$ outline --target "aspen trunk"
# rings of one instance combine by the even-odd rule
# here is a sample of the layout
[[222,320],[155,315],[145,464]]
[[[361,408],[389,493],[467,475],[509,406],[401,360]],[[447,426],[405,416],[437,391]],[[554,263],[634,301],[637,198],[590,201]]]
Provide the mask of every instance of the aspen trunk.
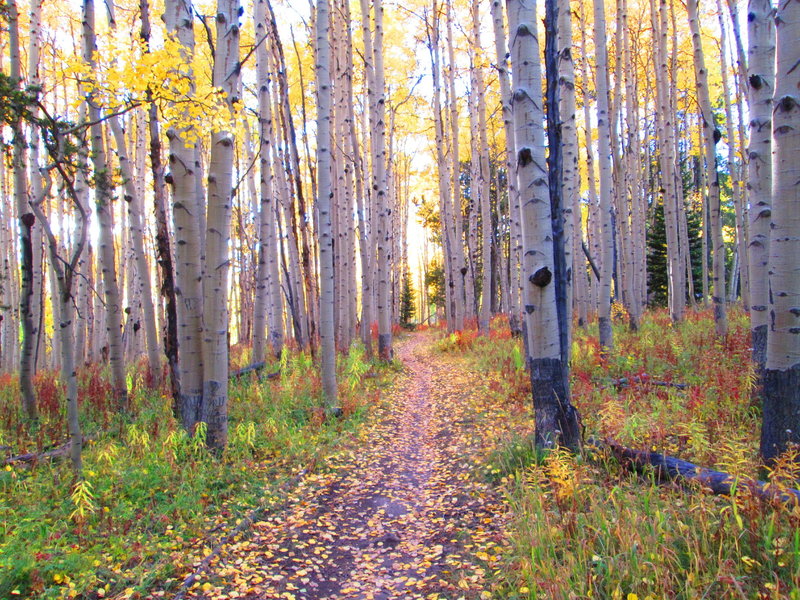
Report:
[[525,332],[528,364],[532,385],[536,425],[536,444],[545,447],[561,445],[576,449],[581,444],[577,411],[569,403],[568,366],[562,362],[553,278],[554,262],[552,238],[553,234],[546,172],[541,92],[541,72],[536,25],[536,2],[525,0],[508,0],[509,28],[514,89],[512,106],[515,126],[516,164],[523,209],[522,216]]
[[687,0],[687,8],[694,52],[694,63],[697,94],[702,118],[705,160],[708,177],[708,195],[712,249],[713,291],[712,300],[714,308],[715,328],[718,336],[724,336],[727,332],[725,269],[725,248],[722,233],[720,195],[716,155],[716,144],[721,135],[716,126],[711,104],[707,75],[702,48],[698,14],[699,8],[699,0]]
[[508,269],[507,308],[511,325],[519,319],[520,305],[520,275],[518,253],[519,203],[515,175],[513,167],[514,153],[514,135],[511,110],[511,88],[508,67],[508,54],[502,2],[498,0],[492,0],[491,5],[493,23],[497,71],[500,85],[502,114],[505,138],[505,150],[504,154],[508,197],[509,225]]
[[[559,105],[562,151],[562,205],[564,213],[564,236],[563,243],[565,251],[566,303],[568,318],[571,323],[575,295],[581,296],[583,289],[578,290],[585,282],[581,276],[581,269],[585,274],[585,263],[580,247],[574,240],[581,238],[581,222],[580,193],[578,159],[578,143],[576,122],[575,75],[572,41],[572,18],[569,0],[560,0],[558,7],[558,26],[557,30]],[[571,347],[571,333],[568,337],[568,347]]]
[[[229,246],[231,223],[231,207],[233,199],[233,169],[235,137],[233,131],[223,131],[212,134],[210,159],[208,170],[208,192],[206,250],[206,268],[203,280],[203,399],[202,420],[207,423],[207,443],[210,448],[221,451],[227,444],[228,420],[228,296]],[[238,97],[240,71],[239,56],[239,27],[240,5],[238,0],[219,0],[217,5],[216,26],[217,41],[214,59],[213,84],[226,92],[225,100],[232,128]]]
[[258,46],[256,52],[256,73],[259,84],[259,170],[260,196],[258,217],[259,249],[255,305],[254,310],[253,363],[264,361],[267,324],[273,355],[279,357],[283,349],[282,303],[277,255],[275,199],[272,166],[272,140],[274,136],[272,110],[270,94],[269,59],[267,52],[266,7],[264,0],[258,0],[255,5],[255,27]]
[[764,369],[766,362],[767,329],[769,322],[768,307],[769,303],[768,276],[772,181],[772,94],[774,87],[775,28],[772,0],[750,0],[748,5],[749,71],[748,101],[750,109],[750,135],[747,184],[750,202],[749,221],[750,234],[748,251],[750,283],[750,313],[753,359],[760,372]]
[[317,123],[317,171],[318,193],[317,203],[319,219],[318,228],[320,260],[320,311],[321,373],[325,405],[328,412],[335,412],[338,407],[336,371],[336,350],[334,334],[334,282],[333,245],[331,215],[331,201],[333,194],[331,175],[331,108],[332,94],[330,68],[330,54],[331,50],[329,5],[327,0],[318,0],[316,8],[316,73],[318,110]]
[[776,61],[773,124],[774,153],[773,158],[772,219],[770,235],[769,281],[770,315],[767,345],[767,357],[763,383],[763,423],[761,435],[761,453],[766,460],[773,460],[791,444],[800,444],[800,429],[798,419],[800,412],[800,165],[797,158],[800,150],[800,75],[797,66],[800,61],[800,2],[786,2],[779,3],[776,20]]
[[[93,123],[90,128],[91,144],[91,156],[94,170],[95,190],[95,201],[99,232],[99,255],[103,284],[108,352],[115,399],[120,408],[126,411],[128,403],[122,337],[122,303],[116,269],[116,254],[112,229],[113,189],[110,166],[106,157],[104,133],[101,123],[101,110],[90,94],[87,94],[88,118]],[[84,24],[83,28],[84,52],[84,61],[94,68],[94,55],[96,48],[94,0],[84,0]]]
[[154,307],[153,302],[149,267],[144,247],[144,227],[142,221],[141,197],[135,187],[125,144],[124,133],[117,116],[109,117],[109,124],[115,138],[119,160],[120,173],[122,178],[125,191],[124,199],[128,205],[129,221],[131,232],[131,239],[138,277],[139,293],[143,316],[149,369],[153,382],[157,386],[160,376],[159,348]]
[[598,153],[600,177],[599,212],[602,244],[601,249],[602,254],[600,274],[598,312],[600,345],[603,352],[607,353],[613,349],[613,333],[611,319],[611,290],[613,267],[612,196],[613,192],[612,185],[611,138],[609,106],[607,43],[604,0],[594,0],[594,28],[596,63],[597,116],[598,130]]
[[[166,133],[169,143],[169,172],[165,179],[172,187],[173,221],[175,239],[175,281],[178,304],[177,311],[179,383],[180,389],[179,413],[182,424],[188,432],[193,433],[196,424],[200,421],[203,392],[203,301],[202,278],[205,250],[201,241],[201,214],[206,210],[202,198],[197,192],[200,169],[196,143],[188,139],[185,131],[172,126]],[[190,3],[174,0],[169,0],[165,5],[164,21],[168,32],[175,36],[182,43],[182,57],[190,79],[193,75],[190,66],[194,52],[195,41],[192,26],[192,7]]]
[[[19,366],[20,390],[23,411],[27,419],[33,422],[38,421],[38,412],[33,381],[36,337],[38,329],[34,313],[33,240],[33,232],[35,217],[28,204],[28,190],[26,156],[27,143],[25,139],[21,119],[17,119],[12,128],[13,137],[12,142],[13,149],[12,160],[14,191],[20,241],[20,267],[21,273],[19,315],[22,335]],[[10,78],[17,87],[21,87],[21,65],[18,24],[18,12],[15,0],[7,0],[8,12],[10,57]]]

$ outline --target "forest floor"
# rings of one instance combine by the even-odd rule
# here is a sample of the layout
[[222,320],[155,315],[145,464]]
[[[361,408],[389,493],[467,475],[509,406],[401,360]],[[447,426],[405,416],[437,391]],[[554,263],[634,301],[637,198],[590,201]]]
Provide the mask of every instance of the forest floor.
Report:
[[384,394],[385,400],[364,426],[356,443],[326,460],[327,467],[305,478],[292,493],[284,509],[262,517],[243,540],[230,544],[188,592],[187,597],[204,598],[369,599],[410,598],[490,598],[491,572],[499,566],[501,555],[507,547],[508,511],[499,489],[489,484],[479,469],[508,426],[505,408],[487,406],[485,388],[478,373],[468,370],[463,358],[436,352],[431,334],[417,333],[397,342],[395,352],[404,368]]

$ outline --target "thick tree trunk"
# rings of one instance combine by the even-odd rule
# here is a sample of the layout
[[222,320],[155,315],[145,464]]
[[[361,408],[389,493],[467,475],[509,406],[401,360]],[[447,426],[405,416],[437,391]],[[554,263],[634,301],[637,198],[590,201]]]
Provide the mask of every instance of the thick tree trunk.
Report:
[[338,409],[336,370],[336,350],[334,332],[334,283],[333,242],[331,216],[333,191],[331,177],[331,112],[332,90],[330,67],[331,41],[329,5],[327,0],[318,0],[316,8],[316,70],[318,112],[317,119],[317,173],[318,193],[317,204],[319,220],[318,227],[320,262],[320,332],[321,374],[326,410],[331,414]]
[[224,91],[231,131],[222,131],[212,134],[208,178],[208,194],[206,248],[206,268],[203,280],[203,398],[202,420],[207,423],[207,446],[220,451],[227,445],[228,419],[228,294],[229,248],[233,194],[234,129],[233,124],[238,96],[240,72],[239,53],[239,27],[240,5],[238,0],[219,0],[217,6],[216,25],[217,43],[214,57],[213,84]]
[[800,72],[796,67],[800,62],[800,2],[782,2],[778,7],[776,22],[776,61],[773,124],[774,148],[773,161],[772,216],[769,265],[770,315],[767,346],[767,358],[763,384],[764,401],[761,440],[761,453],[766,460],[774,459],[791,445],[800,443],[800,165],[797,158],[800,150]]
[[546,171],[541,93],[541,72],[536,24],[536,4],[531,0],[510,0],[508,4],[510,44],[513,69],[513,105],[516,146],[516,165],[523,209],[522,216],[525,333],[535,412],[537,445],[545,447],[561,445],[576,449],[580,443],[578,415],[570,403],[567,370],[568,366],[562,362],[553,279],[554,265],[553,233]]
[[753,353],[753,359],[761,373],[766,363],[767,330],[769,322],[768,307],[769,303],[768,274],[772,181],[772,96],[774,85],[775,28],[772,0],[750,0],[748,5],[749,71],[748,101],[750,109],[750,140],[748,152],[748,174],[747,183],[750,203],[749,220],[749,245],[748,249],[750,284],[750,317]]
[[[175,240],[175,280],[178,303],[178,355],[180,396],[179,409],[181,422],[188,432],[193,433],[196,424],[202,419],[201,414],[204,364],[202,347],[203,335],[203,301],[202,278],[205,249],[201,241],[201,215],[205,210],[205,206],[197,191],[200,168],[196,143],[188,139],[187,132],[172,126],[166,133],[169,143],[169,172],[165,180],[172,186],[173,218]],[[192,26],[192,3],[175,0],[168,0],[165,5],[164,21],[168,32],[176,37],[182,45],[182,58],[189,77],[194,75],[189,65],[193,59],[195,42]]]

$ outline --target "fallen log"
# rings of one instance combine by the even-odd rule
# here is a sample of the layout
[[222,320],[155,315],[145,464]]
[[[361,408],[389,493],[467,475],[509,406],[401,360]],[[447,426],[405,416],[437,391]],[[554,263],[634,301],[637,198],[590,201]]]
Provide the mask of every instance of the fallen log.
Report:
[[[3,464],[8,465],[16,463],[31,463],[38,462],[42,460],[58,458],[63,458],[69,455],[72,443],[71,440],[50,450],[38,453],[26,453],[10,457],[5,459]],[[91,440],[91,438],[83,438],[82,446],[85,447]]]
[[[234,371],[229,374],[229,379],[234,379],[239,378],[249,373],[262,371],[267,366],[267,362],[258,362]],[[278,371],[265,375],[266,379],[273,379],[280,376],[280,368]]]
[[691,482],[697,482],[715,494],[722,495],[730,495],[737,489],[748,489],[759,498],[772,502],[800,504],[800,490],[789,488],[779,488],[766,482],[747,478],[738,478],[729,474],[702,467],[686,461],[655,452],[635,450],[624,446],[612,440],[593,444],[597,447],[609,449],[616,457],[631,464],[638,470],[651,466],[660,480],[683,480]]
[[688,384],[668,381],[653,380],[646,376],[635,376],[630,378],[625,378],[625,377],[613,380],[614,387],[627,387],[632,383],[638,383],[656,386],[669,387],[680,389],[684,389],[688,388]]

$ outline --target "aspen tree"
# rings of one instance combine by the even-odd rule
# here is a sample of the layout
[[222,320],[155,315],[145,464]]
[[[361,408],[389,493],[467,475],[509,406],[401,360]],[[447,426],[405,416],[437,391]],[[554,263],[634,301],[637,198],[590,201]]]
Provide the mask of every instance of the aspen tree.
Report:
[[[469,255],[465,252],[461,186],[460,176],[459,114],[455,84],[456,78],[455,45],[453,31],[453,0],[445,0],[446,36],[448,59],[447,84],[444,94],[448,97],[450,134],[450,192],[442,199],[447,205],[447,212],[451,217],[442,221],[442,227],[448,226],[450,239],[449,263],[451,303],[448,307],[448,325],[452,331],[463,330],[465,316],[474,312],[474,282],[466,283],[466,277],[473,262],[467,260]],[[434,24],[438,41],[440,23],[436,3],[434,5],[435,19]],[[441,142],[445,142],[446,134],[443,128]]]
[[[741,295],[744,306],[749,308],[750,304],[749,294],[748,247],[748,233],[746,228],[747,210],[744,198],[742,164],[737,163],[736,156],[737,147],[733,116],[733,110],[731,98],[731,89],[728,70],[728,41],[721,0],[717,0],[717,9],[720,28],[720,54],[721,76],[723,88],[723,103],[725,115],[728,168],[731,184],[735,217],[736,243],[736,252],[729,293],[730,302],[736,301],[737,287],[741,287]],[[739,278],[740,286],[735,285],[735,277]]]
[[716,144],[720,137],[720,133],[716,126],[711,104],[707,73],[702,47],[698,13],[698,0],[687,0],[688,17],[693,46],[696,89],[702,120],[704,151],[708,181],[708,196],[712,250],[713,291],[712,300],[714,308],[715,327],[718,337],[727,334],[727,321],[725,271],[725,248],[722,234],[720,192],[716,153]]
[[580,246],[574,242],[581,238],[581,219],[578,159],[578,144],[576,123],[575,74],[574,62],[572,56],[572,15],[569,0],[560,0],[558,7],[558,25],[557,30],[559,105],[562,151],[562,205],[564,209],[564,229],[565,269],[567,277],[567,289],[566,307],[571,320],[574,305],[573,298],[575,294],[584,294],[581,286],[585,284],[585,277],[580,276],[581,265],[585,265]]
[[[122,303],[116,269],[116,254],[112,229],[113,191],[110,167],[106,154],[101,108],[89,91],[86,96],[88,118],[92,124],[89,129],[91,140],[91,157],[93,168],[96,212],[99,232],[99,258],[103,282],[106,328],[108,343],[108,353],[115,399],[121,409],[127,410],[127,390],[122,341]],[[83,61],[93,69],[95,65],[94,55],[96,51],[94,0],[83,0]]]
[[576,448],[580,445],[578,415],[570,403],[567,373],[568,366],[562,362],[553,278],[554,264],[552,237],[553,233],[546,171],[541,91],[541,70],[536,25],[536,4],[531,0],[509,0],[508,5],[513,85],[512,107],[515,127],[516,166],[522,205],[523,267],[523,292],[527,361],[531,378],[535,415],[537,445],[547,447],[558,445]]
[[451,162],[445,159],[444,146],[444,121],[442,113],[441,90],[441,73],[438,5],[434,2],[431,19],[426,25],[428,37],[427,41],[431,62],[433,85],[433,104],[435,135],[435,146],[439,195],[439,203],[444,261],[443,269],[445,276],[445,300],[448,331],[456,331],[457,322],[461,309],[455,290],[464,288],[456,288],[456,282],[461,276],[460,270],[457,270],[454,255],[456,243],[461,244],[460,237],[456,238],[454,228],[449,224],[456,221],[451,214],[452,205],[451,200],[452,187],[451,182],[452,173]]
[[275,223],[277,216],[272,167],[273,118],[270,94],[269,61],[267,45],[268,35],[266,28],[266,6],[264,0],[256,0],[254,17],[256,36],[256,77],[258,82],[259,124],[258,136],[259,150],[259,210],[258,215],[259,247],[256,295],[254,310],[253,363],[264,361],[265,330],[268,326],[272,354],[279,357],[283,348],[282,303],[277,257],[278,248]]
[[486,118],[485,83],[482,64],[483,60],[481,46],[479,1],[473,0],[471,8],[472,22],[472,43],[474,47],[474,65],[476,89],[475,109],[477,113],[478,143],[478,156],[473,158],[478,160],[478,181],[472,183],[472,188],[478,192],[481,222],[481,257],[482,269],[481,298],[478,325],[482,335],[488,335],[491,314],[492,278],[492,232],[490,198],[489,148]]
[[[148,130],[150,167],[153,183],[153,204],[155,216],[155,239],[156,261],[160,274],[160,291],[165,300],[165,318],[161,320],[163,326],[164,353],[168,363],[173,404],[173,412],[176,417],[180,416],[180,383],[178,359],[178,328],[177,299],[175,291],[175,275],[168,223],[166,183],[165,170],[162,158],[162,139],[158,116],[158,108],[152,100],[152,93],[149,89],[145,94],[148,100],[147,125]],[[148,0],[140,0],[140,15],[141,23],[140,36],[145,45],[145,51],[150,52],[150,8]],[[83,282],[81,278],[79,285]]]
[[601,230],[601,249],[602,255],[600,273],[598,312],[600,345],[603,352],[608,352],[613,349],[613,332],[611,320],[611,306],[613,262],[612,199],[613,191],[611,151],[611,131],[609,121],[609,104],[607,43],[604,0],[594,0],[594,27],[596,71],[598,142],[598,157],[600,177],[599,210],[599,223]]
[[[358,138],[352,87],[352,77],[348,81],[350,90],[347,96],[350,130],[349,146],[353,154],[356,206],[358,225],[359,254],[361,270],[361,315],[360,336],[368,358],[372,358],[372,338],[371,334],[372,312],[372,264],[375,258],[370,251],[371,247],[369,225],[366,213],[366,204],[369,198],[367,176],[368,168],[364,161]],[[365,49],[363,56],[365,67],[365,78],[367,83],[375,77],[372,72],[371,37],[369,27],[369,11],[365,0],[361,0],[361,13],[362,32]],[[350,28],[348,26],[347,31],[349,41],[348,46],[352,48]],[[363,108],[364,112],[370,111],[370,105],[368,101]],[[352,71],[352,54],[350,50],[350,61],[349,66]]]
[[330,72],[331,32],[328,0],[318,0],[316,7],[316,75],[318,112],[317,117],[317,171],[318,193],[317,201],[319,220],[318,226],[320,261],[320,329],[322,382],[326,408],[329,412],[336,411],[338,406],[336,372],[336,351],[334,335],[334,281],[333,246],[331,216],[333,192],[331,178],[331,104],[333,91]]
[[375,167],[377,220],[378,224],[376,234],[378,247],[377,262],[377,304],[378,328],[378,355],[383,360],[391,360],[393,355],[392,344],[392,316],[390,300],[391,222],[391,204],[394,200],[388,196],[388,186],[385,122],[385,102],[386,98],[383,53],[383,9],[382,0],[374,0],[374,12],[375,32],[373,42],[376,97],[374,127],[375,148],[374,157],[376,163]]
[[154,382],[158,383],[160,371],[159,347],[156,327],[155,310],[153,305],[150,272],[144,246],[144,228],[142,216],[142,199],[139,193],[135,188],[134,179],[126,149],[124,132],[117,116],[111,116],[108,121],[116,143],[119,162],[119,168],[124,188],[124,199],[128,207],[129,221],[133,251],[136,268],[145,334],[149,370]]
[[[75,308],[73,294],[75,279],[78,274],[76,270],[87,237],[88,227],[88,215],[63,169],[53,164],[58,169],[69,196],[73,200],[78,213],[76,219],[80,224],[80,233],[74,244],[68,259],[62,258],[59,242],[54,235],[48,219],[42,209],[42,203],[49,194],[51,185],[49,175],[45,186],[39,189],[38,194],[31,202],[31,207],[44,230],[48,248],[52,270],[56,275],[58,291],[58,333],[61,337],[60,350],[60,371],[65,390],[68,429],[70,436],[70,449],[69,453],[74,477],[79,478],[82,474],[82,447],[83,443],[79,415],[77,372],[74,349],[72,342],[75,316]],[[54,159],[58,162],[64,158],[59,156]]]
[[[205,210],[205,205],[197,190],[201,167],[198,158],[197,142],[191,137],[191,132],[179,125],[168,128],[166,135],[169,142],[169,172],[165,179],[172,189],[173,221],[175,240],[175,280],[178,305],[177,313],[179,382],[180,396],[179,407],[180,419],[185,429],[191,433],[201,418],[204,366],[202,344],[203,302],[202,279],[205,250],[201,240],[201,215]],[[164,20],[167,30],[181,45],[181,57],[189,82],[189,95],[194,91],[193,72],[190,66],[193,58],[195,43],[191,3],[180,0],[168,0],[165,4]],[[189,116],[186,112],[181,115],[188,120]]]
[[[212,133],[208,174],[207,226],[206,241],[206,267],[203,280],[203,397],[202,420],[207,423],[207,443],[210,448],[220,450],[227,444],[228,418],[228,298],[229,246],[231,222],[231,206],[233,198],[233,166],[235,137],[233,131],[222,131]],[[213,71],[213,84],[225,92],[225,103],[232,128],[237,103],[240,73],[239,52],[239,27],[240,5],[238,0],[218,0],[216,19],[216,41]]]
[[[36,216],[31,212],[28,201],[27,160],[27,146],[22,125],[21,117],[17,117],[11,127],[13,136],[12,141],[13,150],[12,159],[14,194],[20,240],[20,267],[21,273],[19,315],[22,336],[20,356],[20,391],[23,411],[27,419],[33,422],[38,421],[38,411],[33,383],[35,350],[35,343],[38,329],[34,313],[33,260],[34,255],[33,240],[33,230]],[[15,0],[7,0],[9,32],[9,71],[11,82],[21,89],[21,64],[18,23],[18,10]]]
[[519,235],[519,202],[515,174],[512,165],[514,154],[514,135],[511,110],[511,87],[508,69],[508,55],[504,22],[503,5],[501,0],[492,0],[491,4],[497,69],[500,86],[500,97],[505,138],[505,150],[504,155],[507,186],[509,218],[509,240],[508,261],[509,265],[508,306],[510,324],[513,330],[519,317],[520,305]]
[[774,459],[791,445],[800,443],[800,165],[797,158],[800,150],[800,72],[796,67],[800,62],[800,3],[795,0],[780,0],[777,6],[776,29],[775,89],[773,97],[773,161],[772,214],[769,253],[769,322],[766,365],[763,381],[763,421],[760,447],[762,456],[768,460]]
[[667,40],[669,33],[667,6],[666,0],[659,0],[657,10],[655,2],[651,0],[650,7],[655,40],[654,59],[657,74],[655,83],[658,108],[656,115],[656,122],[664,217],[667,240],[668,296],[670,314],[673,322],[678,322],[683,319],[686,301],[684,266],[680,241],[679,208],[676,172],[678,170],[675,139],[675,115],[671,104],[669,86],[670,78],[666,75],[671,72]]
[[749,220],[749,245],[748,249],[750,284],[750,317],[753,358],[759,371],[763,371],[766,361],[766,349],[769,314],[768,274],[772,181],[772,96],[774,88],[775,25],[772,0],[750,0],[748,6],[749,74],[748,79],[748,100],[750,111],[747,185],[750,203]]

